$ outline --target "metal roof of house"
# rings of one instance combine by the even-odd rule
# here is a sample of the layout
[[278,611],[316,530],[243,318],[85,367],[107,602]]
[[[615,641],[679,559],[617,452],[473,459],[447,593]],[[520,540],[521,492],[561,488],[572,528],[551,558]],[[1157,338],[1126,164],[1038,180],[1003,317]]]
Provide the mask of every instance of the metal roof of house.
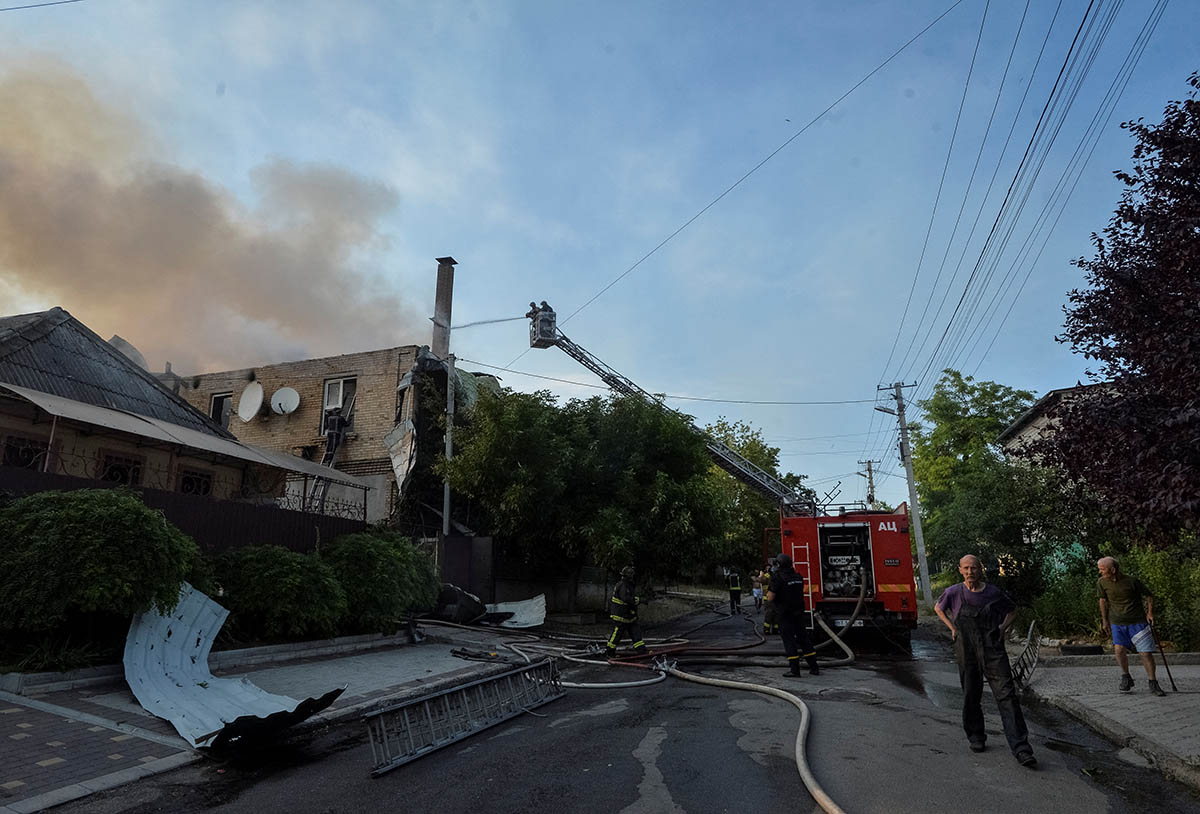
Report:
[[233,435],[159,382],[153,375],[144,370],[65,311],[56,307],[44,312],[0,318],[0,379],[18,386],[87,404],[161,420],[219,438],[234,439]]
[[367,484],[352,476],[335,469],[285,453],[264,449],[155,418],[86,403],[0,381],[0,391],[7,391],[35,405],[48,414],[61,418],[157,441],[276,468],[312,477],[323,477],[332,482],[359,488],[369,488]]

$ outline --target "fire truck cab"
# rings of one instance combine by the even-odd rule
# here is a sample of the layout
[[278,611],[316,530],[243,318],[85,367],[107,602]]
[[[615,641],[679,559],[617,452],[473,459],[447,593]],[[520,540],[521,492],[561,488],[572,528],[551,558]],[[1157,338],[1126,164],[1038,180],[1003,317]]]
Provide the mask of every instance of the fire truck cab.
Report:
[[866,586],[863,608],[853,626],[877,629],[889,636],[899,636],[907,641],[909,631],[916,627],[918,611],[906,505],[902,504],[895,512],[860,510],[825,515],[781,517],[781,551],[791,556],[796,570],[806,578],[812,611],[822,616],[828,625],[836,630],[847,627],[860,595],[860,575]]

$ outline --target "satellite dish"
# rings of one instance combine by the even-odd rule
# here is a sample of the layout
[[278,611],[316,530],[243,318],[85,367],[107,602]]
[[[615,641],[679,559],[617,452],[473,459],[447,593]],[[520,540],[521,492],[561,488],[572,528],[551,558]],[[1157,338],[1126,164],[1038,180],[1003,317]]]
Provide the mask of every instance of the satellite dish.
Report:
[[281,415],[286,415],[295,411],[299,405],[300,401],[300,397],[298,393],[295,389],[288,387],[284,387],[275,391],[271,398],[270,403],[271,410],[275,413]]
[[240,396],[237,409],[238,416],[245,422],[251,421],[261,408],[264,400],[264,392],[262,386],[259,382],[255,381],[247,385]]

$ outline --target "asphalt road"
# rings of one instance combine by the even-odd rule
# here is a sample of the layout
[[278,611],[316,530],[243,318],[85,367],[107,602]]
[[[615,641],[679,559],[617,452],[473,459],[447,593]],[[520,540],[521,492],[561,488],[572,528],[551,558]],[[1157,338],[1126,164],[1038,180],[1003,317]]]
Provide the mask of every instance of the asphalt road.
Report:
[[[645,813],[819,810],[800,781],[793,758],[799,712],[777,698],[671,680],[653,686],[626,690],[573,690],[563,699],[374,779],[364,729],[357,723],[320,731],[264,752],[187,768],[55,809],[64,812],[244,812],[248,814],[295,814],[299,812],[524,812],[533,811]],[[1200,811],[1200,800],[1053,709],[1030,709],[1027,714],[1040,766],[1034,771],[1018,766],[1006,749],[997,715],[988,714],[989,751],[970,753],[960,727],[958,678],[945,649],[933,637],[917,638],[917,662],[876,660],[824,671],[820,677],[786,678],[780,668],[688,666],[692,672],[783,687],[802,696],[814,715],[807,748],[813,769],[826,791],[848,812],[921,812],[949,808],[985,812],[1144,812],[1179,814]],[[748,625],[731,618],[699,630],[692,638],[729,643],[744,639]],[[626,672],[594,671],[583,680],[630,679]]]

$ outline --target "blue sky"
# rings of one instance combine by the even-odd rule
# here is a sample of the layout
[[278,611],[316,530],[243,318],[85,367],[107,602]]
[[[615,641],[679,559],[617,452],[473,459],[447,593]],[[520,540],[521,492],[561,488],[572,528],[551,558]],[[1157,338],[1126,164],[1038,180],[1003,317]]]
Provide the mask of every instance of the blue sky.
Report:
[[[1122,6],[1074,97],[988,286],[979,278],[939,353],[932,352],[969,277],[1088,2],[1040,0],[1024,3],[991,1],[980,37],[985,0],[966,0],[799,136],[800,129],[953,4],[953,0],[843,3],[269,2],[158,3],[86,0],[78,3],[0,13],[0,100],[20,106],[22,123],[0,125],[0,166],[21,168],[0,193],[4,314],[62,305],[104,336],[117,332],[142,349],[153,367],[202,371],[428,340],[436,256],[456,257],[455,323],[520,316],[530,300],[548,300],[565,319],[795,135],[793,141],[561,328],[568,336],[649,390],[682,396],[761,401],[869,401],[830,405],[754,405],[672,400],[704,424],[721,414],[757,425],[782,451],[783,469],[809,475],[822,492],[842,480],[840,500],[865,495],[858,459],[882,459],[878,495],[894,504],[907,497],[892,444],[893,420],[871,409],[877,384],[904,379],[925,395],[942,365],[1038,393],[1084,378],[1084,362],[1054,341],[1067,291],[1083,283],[1070,259],[1090,253],[1089,234],[1106,224],[1120,193],[1111,171],[1128,166],[1132,143],[1118,122],[1142,116],[1154,122],[1200,64],[1200,4],[1178,0],[1167,7],[1052,232],[1041,232],[1025,262],[1014,261],[1152,9],[1150,1]],[[458,330],[451,345],[460,358],[594,385],[592,376],[558,350],[529,351],[524,321]],[[578,397],[597,390],[501,372],[506,385]],[[973,53],[976,60],[956,131],[956,119]]]

